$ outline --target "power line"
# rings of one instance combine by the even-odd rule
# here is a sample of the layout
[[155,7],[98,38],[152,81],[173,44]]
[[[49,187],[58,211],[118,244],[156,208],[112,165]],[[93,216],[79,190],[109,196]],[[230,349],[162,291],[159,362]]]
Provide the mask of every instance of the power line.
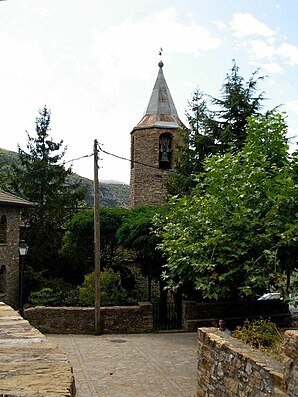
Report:
[[41,171],[46,170],[52,167],[59,167],[63,166],[68,163],[80,160],[84,158],[92,157],[93,155],[93,153],[85,155],[84,155],[77,158],[62,162],[63,163],[57,164],[48,164],[48,165],[34,170],[26,171],[25,169],[20,171],[21,172],[24,174],[32,174],[37,173]]
[[81,156],[77,158],[70,160],[67,161],[62,163],[63,164],[57,164],[58,166],[62,166],[68,163],[80,160],[84,158],[92,157],[93,155],[93,153],[90,154]]
[[[108,152],[102,149],[98,143],[99,152],[100,151],[104,153],[111,156],[122,160],[129,161],[130,163],[134,163],[139,164],[145,166],[149,168],[153,168],[157,170],[160,170],[160,168],[156,166],[155,166],[145,163],[135,160],[133,160],[117,155],[113,153]],[[171,169],[167,169],[166,171],[173,172],[175,172]]]

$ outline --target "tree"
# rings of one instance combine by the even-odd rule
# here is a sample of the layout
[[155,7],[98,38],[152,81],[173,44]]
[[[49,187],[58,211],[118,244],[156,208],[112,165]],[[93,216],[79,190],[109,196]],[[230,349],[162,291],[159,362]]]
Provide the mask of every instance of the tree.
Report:
[[178,159],[177,166],[177,174],[173,174],[169,181],[168,189],[170,194],[180,194],[189,193],[195,184],[195,175],[204,171],[204,159],[218,153],[222,155],[228,151],[235,153],[242,149],[247,135],[247,129],[248,117],[259,114],[264,97],[262,93],[257,94],[258,82],[265,77],[258,76],[258,69],[254,72],[247,82],[239,74],[239,68],[233,59],[233,65],[222,86],[220,98],[216,98],[206,95],[198,89],[194,91],[191,101],[188,102],[188,107],[186,114],[189,126],[189,132],[181,131],[184,143],[181,147],[181,153]]
[[164,282],[160,279],[162,267],[165,263],[160,251],[157,250],[157,246],[160,242],[160,238],[155,235],[152,231],[153,222],[153,218],[156,214],[164,212],[166,208],[160,207],[150,207],[142,206],[130,210],[127,215],[117,233],[118,241],[124,248],[128,248],[134,250],[136,254],[136,261],[140,266],[144,276],[148,277],[148,299],[151,300],[151,293],[150,286],[152,278],[160,281],[160,291],[161,299],[166,300],[167,293],[164,289]]
[[64,164],[60,164],[65,154],[66,148],[62,148],[63,141],[56,143],[49,137],[50,125],[50,111],[44,106],[36,120],[36,137],[31,137],[28,132],[27,152],[18,146],[19,163],[14,166],[11,181],[11,187],[13,191],[35,204],[33,209],[28,210],[23,214],[26,221],[26,239],[30,247],[27,261],[36,270],[49,270],[52,276],[59,272],[59,257],[58,252],[61,245],[62,233],[66,223],[78,209],[85,195],[85,190],[81,188],[79,184],[66,184],[68,179],[72,172],[71,168],[65,169]]
[[167,259],[166,270],[164,276],[170,286],[175,287],[186,282],[192,283],[195,288],[201,292],[204,298],[219,299],[236,299],[253,295],[268,289],[285,286],[285,274],[297,267],[298,207],[295,169],[298,161],[289,157],[286,136],[287,127],[283,117],[275,111],[264,116],[252,117],[248,120],[247,143],[236,155],[232,149],[223,156],[218,154],[206,159],[204,164],[205,172],[200,174],[199,181],[191,196],[171,199],[166,219],[162,217],[155,220],[158,235],[162,240],[160,248]]
[[[78,283],[83,281],[84,275],[90,272],[94,269],[94,212],[90,209],[83,209],[75,214],[66,226],[66,232],[63,239],[63,245],[61,250],[67,269],[69,274],[71,269],[75,274],[76,277],[72,276],[72,280]],[[101,268],[111,268],[115,269],[117,260],[116,257],[119,246],[116,235],[118,228],[121,226],[123,218],[128,210],[120,208],[100,208],[100,244]]]

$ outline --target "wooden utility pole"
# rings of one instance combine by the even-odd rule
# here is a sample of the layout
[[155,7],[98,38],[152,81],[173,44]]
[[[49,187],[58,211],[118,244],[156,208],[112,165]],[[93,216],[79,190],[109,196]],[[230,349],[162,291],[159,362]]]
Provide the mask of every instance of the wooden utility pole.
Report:
[[94,249],[95,283],[95,334],[101,334],[100,319],[100,226],[99,203],[99,189],[98,168],[99,170],[98,161],[98,144],[97,140],[94,140],[94,194]]

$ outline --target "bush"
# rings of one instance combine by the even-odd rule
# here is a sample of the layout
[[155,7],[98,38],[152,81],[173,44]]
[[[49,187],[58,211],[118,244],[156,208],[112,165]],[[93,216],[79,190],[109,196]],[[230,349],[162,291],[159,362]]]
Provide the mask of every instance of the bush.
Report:
[[251,321],[246,320],[243,326],[238,326],[234,332],[233,330],[232,336],[240,340],[245,343],[257,348],[268,348],[281,341],[282,336],[275,324],[269,320],[265,319],[259,319]]
[[[121,285],[121,278],[119,274],[112,271],[105,271],[100,273],[100,281],[101,303],[102,306],[109,306],[122,305],[126,304],[131,303],[128,294],[125,289]],[[95,282],[95,277],[94,272],[85,276],[84,281],[82,285],[79,289],[79,293],[80,299],[83,303],[90,306],[94,306]]]
[[64,284],[63,287],[61,281],[59,284],[45,287],[38,291],[33,291],[30,295],[28,301],[31,306],[40,306],[38,305],[47,306],[51,306],[55,307],[64,306],[77,306],[82,304],[79,300],[79,295],[77,287],[74,287],[68,284]]

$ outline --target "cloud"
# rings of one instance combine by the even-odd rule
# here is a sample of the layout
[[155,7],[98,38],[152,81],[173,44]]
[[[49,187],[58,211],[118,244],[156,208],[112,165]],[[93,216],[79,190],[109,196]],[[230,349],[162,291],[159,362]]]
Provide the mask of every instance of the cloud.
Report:
[[267,59],[272,61],[276,58],[282,60],[286,64],[294,66],[298,65],[298,47],[294,45],[285,42],[279,45],[275,46],[263,40],[252,40],[246,43],[250,48],[250,50],[253,56],[258,59],[263,59],[267,58]]
[[256,19],[253,15],[246,13],[234,13],[232,20],[229,24],[231,28],[234,32],[235,36],[240,37],[245,37],[254,35],[266,37],[274,36],[275,32],[265,24]]
[[289,111],[296,114],[298,117],[298,100],[294,100],[290,101],[286,101],[285,104],[285,109],[286,107],[287,111]]
[[218,29],[224,31],[222,30],[227,30],[228,28],[227,24],[222,21],[214,21],[215,26],[216,25]]
[[271,74],[280,74],[284,71],[282,67],[277,63],[271,62],[273,63],[269,63],[262,65],[262,68],[266,70]]
[[[250,14],[246,13],[235,13],[228,25],[233,32],[236,38],[239,40],[238,45],[248,48],[253,62],[265,59],[269,62],[263,66],[269,71],[273,73],[282,73],[283,69],[280,63],[287,65],[295,66],[298,65],[298,46],[288,43],[283,35],[277,35],[273,30]],[[259,36],[253,39],[252,40],[252,36]],[[224,26],[222,23],[218,26]]]
[[256,58],[261,59],[266,58],[271,59],[273,56],[275,52],[275,47],[270,44],[266,41],[262,40],[252,40],[247,43],[250,47],[252,53]]
[[163,58],[164,63],[168,65],[175,54],[182,54],[186,55],[191,54],[197,56],[203,52],[206,52],[221,46],[223,42],[222,38],[214,37],[210,31],[196,23],[183,24],[178,22],[176,9],[172,7],[143,18],[137,21],[132,19],[127,19],[118,26],[110,27],[102,32],[94,31],[93,40],[93,53],[96,59],[96,65],[98,72],[102,77],[100,84],[105,85],[107,75],[113,74],[113,86],[109,87],[109,95],[119,87],[119,82],[125,78],[143,79],[144,75],[151,75],[153,64],[158,62],[158,51],[161,46],[164,49]]
[[287,43],[283,43],[277,48],[276,53],[278,55],[286,61],[291,65],[298,65],[298,47]]

